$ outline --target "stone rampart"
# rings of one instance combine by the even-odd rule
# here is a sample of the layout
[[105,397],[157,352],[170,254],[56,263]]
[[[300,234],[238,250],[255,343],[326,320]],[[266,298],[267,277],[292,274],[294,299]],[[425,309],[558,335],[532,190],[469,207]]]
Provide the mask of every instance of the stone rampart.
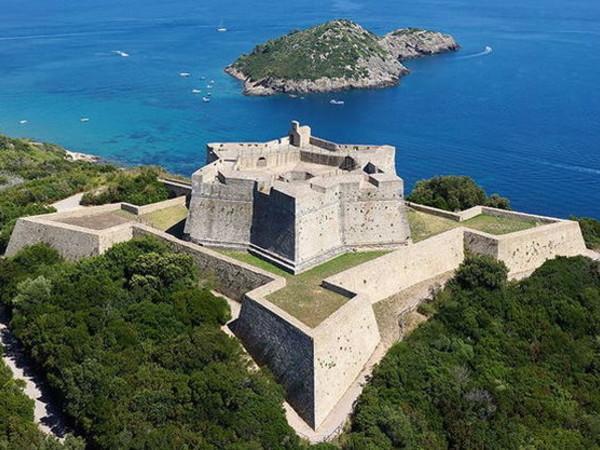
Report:
[[562,255],[568,257],[585,254],[586,248],[578,222],[562,220],[521,231],[498,236],[473,230],[465,229],[465,247],[473,253],[489,255],[504,262],[508,268],[510,277],[517,278],[527,275],[542,265],[546,261]]
[[53,247],[66,259],[73,260],[99,255],[116,243],[129,240],[132,236],[130,224],[124,224],[101,230],[96,230],[60,222],[59,220],[89,216],[91,209],[96,213],[108,213],[121,210],[121,204],[111,204],[90,208],[86,208],[58,213],[27,217],[18,219],[10,239],[6,252],[6,256],[12,256],[25,247],[33,244],[44,243]]
[[418,283],[456,269],[464,259],[463,238],[463,228],[456,228],[415,244],[404,246],[388,254],[328,278],[322,283],[333,290],[368,294],[374,303],[389,297],[400,291]]
[[360,373],[380,342],[380,335],[370,298],[365,294],[355,296],[312,331],[314,343],[315,391],[315,426],[320,425],[334,409],[337,404]]
[[139,206],[128,203],[121,203],[121,209],[136,215],[142,215],[147,214],[163,209],[175,206],[185,206],[186,202],[186,195],[178,197],[155,203],[147,205]]

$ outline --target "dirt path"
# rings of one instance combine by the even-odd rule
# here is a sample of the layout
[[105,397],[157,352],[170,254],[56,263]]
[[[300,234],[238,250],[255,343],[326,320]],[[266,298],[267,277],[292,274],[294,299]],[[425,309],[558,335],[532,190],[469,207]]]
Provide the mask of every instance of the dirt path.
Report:
[[52,405],[52,398],[47,387],[44,383],[39,375],[31,367],[25,354],[21,346],[8,327],[8,318],[5,309],[0,305],[0,342],[4,348],[4,352],[2,355],[2,360],[11,370],[15,379],[22,380],[25,382],[25,386],[24,393],[34,401],[34,420],[39,426],[40,430],[47,434],[51,434],[61,440],[63,440],[67,431],[64,421],[59,409]]
[[84,194],[83,193],[79,193],[64,199],[56,202],[51,205],[58,211],[56,212],[62,212],[74,210],[78,209],[83,208],[80,204],[82,198]]

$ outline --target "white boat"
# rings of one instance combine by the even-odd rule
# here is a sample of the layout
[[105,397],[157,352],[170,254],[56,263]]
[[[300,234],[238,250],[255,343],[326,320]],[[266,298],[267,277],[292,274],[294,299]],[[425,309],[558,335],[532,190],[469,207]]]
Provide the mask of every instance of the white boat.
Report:
[[344,105],[345,103],[345,102],[341,100],[331,99],[329,102],[330,104],[335,105]]
[[127,53],[123,51],[119,50],[115,50],[111,53],[118,55],[122,57],[128,57],[131,56]]
[[203,98],[202,96],[202,101],[206,103],[210,102],[211,100],[211,98],[206,96],[204,96]]
[[80,117],[80,122],[85,123],[90,121],[90,119],[86,117],[82,117],[81,119]]
[[195,94],[200,94],[201,92],[201,90],[199,89],[192,89],[192,93]]
[[229,30],[224,26],[222,19],[217,28],[216,27],[217,32],[225,32]]
[[26,120],[20,120],[19,123],[22,124],[26,124],[29,122]]
[[187,72],[181,72],[180,71],[179,76],[182,77],[186,78],[191,76],[191,73]]
[[295,94],[289,94],[288,96],[289,98],[293,98],[294,99],[299,97]]

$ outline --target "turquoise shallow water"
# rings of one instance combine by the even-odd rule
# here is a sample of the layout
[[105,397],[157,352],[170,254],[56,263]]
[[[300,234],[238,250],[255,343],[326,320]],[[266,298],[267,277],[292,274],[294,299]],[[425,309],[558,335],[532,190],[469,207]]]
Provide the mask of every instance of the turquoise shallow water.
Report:
[[[505,0],[352,1],[346,0],[245,2],[234,0],[214,2],[183,0],[174,3],[155,0],[81,0],[75,3],[56,0],[2,0],[0,19],[0,132],[46,140],[128,164],[153,163],[187,175],[203,163],[205,142],[232,140],[265,140],[284,135],[292,118],[311,124],[316,135],[341,142],[386,143],[397,146],[397,169],[409,188],[418,179],[439,174],[466,174],[475,177],[487,190],[511,197],[515,208],[544,214],[600,216],[600,33],[600,2],[589,0]],[[349,17],[379,34],[402,26],[424,27],[452,33],[463,47],[461,52],[409,62],[412,72],[397,88],[310,96],[302,100],[285,97],[253,98],[241,96],[239,83],[222,72],[224,66],[260,41],[336,17]],[[214,80],[212,103],[205,103],[191,89],[206,91],[207,80]],[[344,106],[329,105],[331,97],[345,100]],[[225,34],[215,32],[221,22],[231,30]],[[487,45],[493,48],[493,53],[478,56]],[[129,58],[116,55],[115,49],[129,53]],[[179,77],[179,72],[191,72],[190,78]]]

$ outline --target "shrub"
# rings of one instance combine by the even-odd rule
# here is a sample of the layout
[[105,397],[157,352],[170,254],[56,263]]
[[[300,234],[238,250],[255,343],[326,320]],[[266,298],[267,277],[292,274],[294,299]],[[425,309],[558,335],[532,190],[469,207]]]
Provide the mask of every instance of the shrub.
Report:
[[119,172],[113,179],[109,181],[107,186],[104,186],[96,191],[86,193],[81,200],[81,204],[86,205],[99,205],[111,203],[124,202],[131,203],[140,206],[165,200],[169,198],[169,193],[165,186],[158,179],[160,170],[152,168],[143,168],[134,172]]
[[510,205],[508,199],[501,197],[497,194],[488,197],[483,189],[474,182],[470,177],[464,176],[440,176],[429,179],[418,181],[407,199],[412,202],[430,206],[450,211],[464,210],[479,205],[484,205],[504,209],[509,209]]
[[464,289],[474,289],[478,288],[495,289],[502,287],[506,283],[508,270],[505,264],[501,261],[499,261],[490,256],[473,256],[467,257],[463,263],[459,267],[453,281],[457,285]]
[[600,221],[592,218],[580,217],[571,217],[571,220],[575,220],[579,222],[583,237],[588,248],[596,250],[600,250]]

